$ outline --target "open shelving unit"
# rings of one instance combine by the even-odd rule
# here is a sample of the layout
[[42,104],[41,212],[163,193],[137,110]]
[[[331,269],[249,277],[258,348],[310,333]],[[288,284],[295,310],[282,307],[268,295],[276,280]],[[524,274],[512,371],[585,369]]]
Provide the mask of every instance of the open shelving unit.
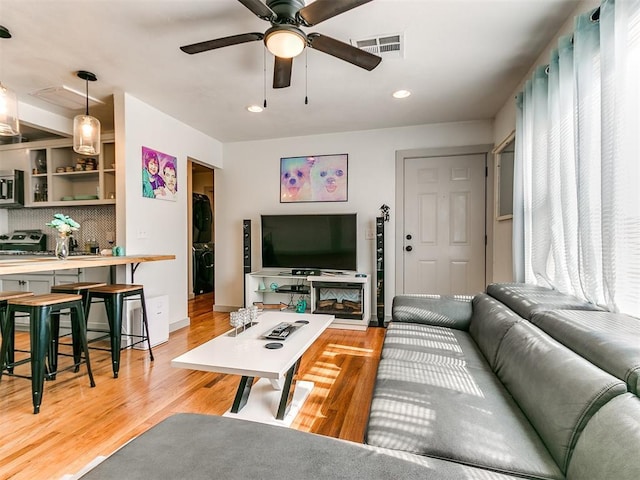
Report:
[[102,140],[101,153],[96,156],[79,155],[73,151],[71,139],[57,140],[32,146],[29,150],[30,171],[27,177],[25,192],[25,206],[38,207],[115,204],[116,193],[115,145],[113,136],[104,136]]

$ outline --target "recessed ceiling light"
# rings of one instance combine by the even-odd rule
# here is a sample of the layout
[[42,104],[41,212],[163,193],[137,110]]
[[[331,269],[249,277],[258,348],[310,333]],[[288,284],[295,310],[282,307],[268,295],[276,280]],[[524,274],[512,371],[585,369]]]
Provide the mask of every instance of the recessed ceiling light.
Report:
[[261,106],[257,105],[251,105],[247,107],[247,110],[252,113],[259,113],[263,111],[263,109]]
[[407,90],[397,90],[392,94],[394,98],[398,98],[399,99],[409,97],[411,94],[411,92]]

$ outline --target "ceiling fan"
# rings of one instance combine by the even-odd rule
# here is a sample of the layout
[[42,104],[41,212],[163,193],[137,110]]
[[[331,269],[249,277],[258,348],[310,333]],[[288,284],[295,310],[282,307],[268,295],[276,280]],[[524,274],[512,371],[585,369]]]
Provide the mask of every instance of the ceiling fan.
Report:
[[330,37],[315,32],[307,34],[299,27],[310,27],[366,3],[372,0],[317,0],[305,7],[305,0],[267,0],[266,4],[259,0],[237,0],[260,18],[270,22],[272,26],[263,33],[256,32],[239,34],[179,47],[185,53],[194,54],[238,44],[263,40],[268,50],[275,55],[273,88],[282,88],[290,86],[293,58],[298,55],[307,47],[315,49],[370,71],[374,69],[381,61],[380,57]]

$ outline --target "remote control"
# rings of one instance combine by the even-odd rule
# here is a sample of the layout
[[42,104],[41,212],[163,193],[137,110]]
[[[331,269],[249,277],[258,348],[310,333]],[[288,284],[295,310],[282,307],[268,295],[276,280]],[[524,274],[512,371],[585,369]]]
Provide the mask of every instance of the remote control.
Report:
[[275,340],[284,340],[300,326],[298,325],[294,325],[290,323],[282,322],[275,327],[264,335],[264,338]]
[[278,335],[280,334],[288,328],[291,324],[284,322],[282,322],[273,328],[270,334],[273,335]]

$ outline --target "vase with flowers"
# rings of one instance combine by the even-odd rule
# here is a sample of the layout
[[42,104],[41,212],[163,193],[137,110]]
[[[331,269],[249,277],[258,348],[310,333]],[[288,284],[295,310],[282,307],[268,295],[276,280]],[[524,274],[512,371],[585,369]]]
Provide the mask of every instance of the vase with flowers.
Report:
[[52,221],[46,224],[48,226],[56,229],[58,233],[56,240],[55,254],[58,259],[66,259],[69,253],[69,245],[68,240],[71,235],[80,228],[80,224],[68,216],[63,214],[57,213],[54,216]]

